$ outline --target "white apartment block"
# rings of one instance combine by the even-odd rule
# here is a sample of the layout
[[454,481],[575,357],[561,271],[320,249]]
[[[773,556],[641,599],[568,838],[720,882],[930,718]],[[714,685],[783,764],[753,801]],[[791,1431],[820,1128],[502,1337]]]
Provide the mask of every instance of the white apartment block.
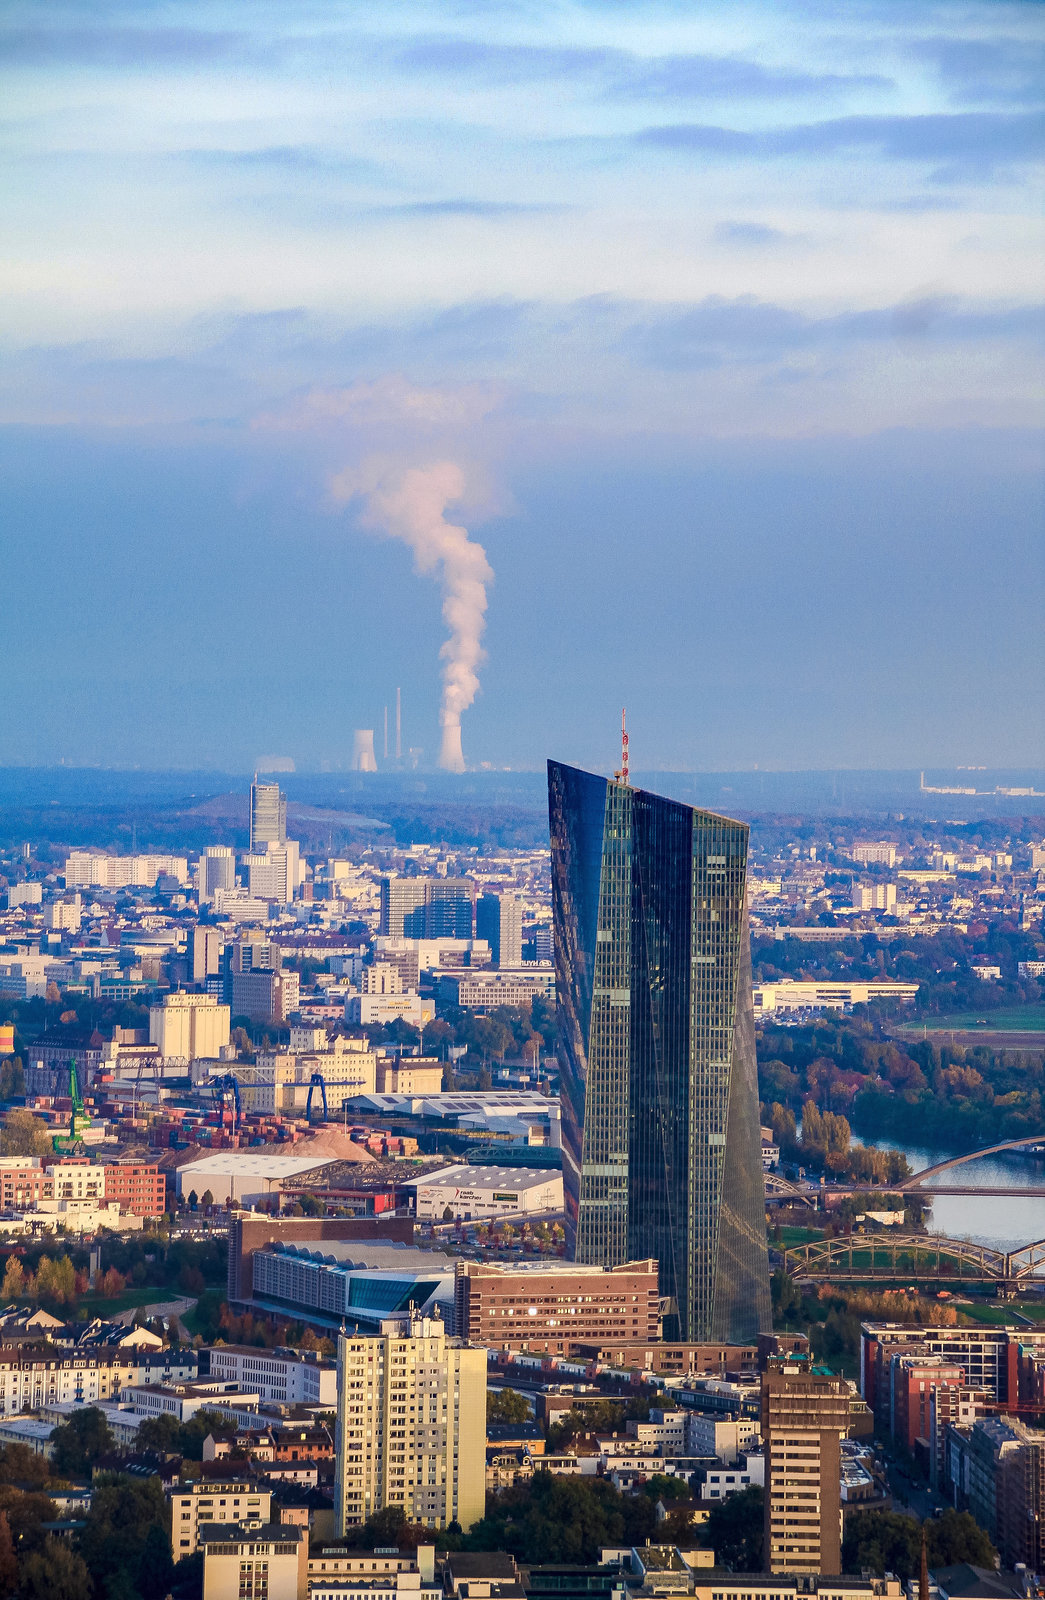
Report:
[[876,884],[853,884],[851,902],[853,909],[858,911],[877,910],[889,912],[895,911],[897,896],[896,885],[892,883]]
[[735,1463],[738,1454],[759,1446],[761,1434],[759,1423],[750,1417],[727,1420],[710,1413],[692,1411],[687,1415],[686,1450],[690,1456],[714,1457],[726,1464]]
[[866,865],[872,864],[893,867],[897,861],[897,849],[892,843],[884,842],[862,842],[854,845],[850,852],[850,858]]
[[196,871],[197,896],[201,905],[213,900],[216,892],[234,889],[236,885],[235,870],[235,852],[230,846],[216,846],[207,848],[200,856]]
[[166,855],[143,855],[117,856],[85,851],[72,851],[67,859],[64,874],[67,888],[96,887],[118,888],[130,885],[153,887],[161,874],[175,878],[180,884],[187,885],[189,881],[188,861],[185,857]]
[[173,1560],[177,1561],[196,1552],[198,1545],[198,1530],[201,1525],[255,1521],[268,1523],[271,1512],[271,1492],[247,1481],[231,1482],[216,1480],[179,1485],[171,1494],[171,1539]]
[[230,1041],[230,1008],[219,1003],[214,995],[177,992],[164,996],[163,1005],[150,1007],[150,1043],[158,1046],[160,1055],[165,1059],[182,1059],[217,1058]]
[[633,1421],[628,1423],[628,1432],[640,1444],[654,1447],[661,1456],[686,1454],[686,1412],[653,1408],[648,1421]]
[[51,901],[43,907],[43,923],[46,930],[53,931],[62,931],[79,932],[82,919],[82,904],[81,897],[78,893],[70,898]]
[[8,1347],[0,1352],[0,1416],[36,1410],[56,1402],[88,1406],[99,1402],[118,1401],[123,1387],[127,1384],[161,1382],[189,1378],[196,1372],[195,1352],[171,1350],[155,1355],[131,1349],[90,1354],[73,1352],[43,1356],[40,1352]]
[[339,1339],[339,1392],[335,1457],[335,1504],[339,1534],[391,1503],[403,1504],[408,1520],[441,1529],[455,1519],[466,1532],[485,1513],[486,1351],[447,1337],[441,1319],[388,1320],[377,1337],[342,1334]]
[[337,1403],[337,1369],[334,1363],[302,1356],[280,1355],[253,1347],[217,1346],[209,1350],[210,1379],[236,1384],[240,1388],[257,1391],[265,1402],[324,1405],[334,1409]]

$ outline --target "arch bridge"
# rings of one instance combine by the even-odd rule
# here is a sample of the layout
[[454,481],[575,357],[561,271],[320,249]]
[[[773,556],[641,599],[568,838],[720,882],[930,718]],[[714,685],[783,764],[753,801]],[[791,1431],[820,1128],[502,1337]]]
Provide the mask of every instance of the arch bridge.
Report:
[[933,1235],[904,1233],[888,1235],[883,1233],[850,1235],[791,1247],[783,1253],[784,1270],[792,1277],[836,1281],[865,1281],[872,1278],[923,1280],[938,1279],[1016,1285],[1045,1274],[1045,1238],[1005,1253],[989,1246]]
[[1045,1134],[1039,1133],[1007,1141],[950,1158],[918,1172],[894,1187],[898,1192],[911,1191],[919,1188],[930,1178],[964,1164],[993,1154],[1033,1146],[1045,1146]]

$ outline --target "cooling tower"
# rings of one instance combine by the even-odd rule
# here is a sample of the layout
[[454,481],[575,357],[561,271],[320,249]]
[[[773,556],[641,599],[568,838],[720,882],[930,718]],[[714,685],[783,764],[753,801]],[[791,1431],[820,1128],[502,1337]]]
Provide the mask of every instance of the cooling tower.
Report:
[[442,739],[438,765],[446,771],[465,772],[465,763],[463,755],[460,722],[444,722],[442,729]]
[[376,772],[377,766],[374,745],[374,730],[357,729],[354,733],[352,768],[357,771]]

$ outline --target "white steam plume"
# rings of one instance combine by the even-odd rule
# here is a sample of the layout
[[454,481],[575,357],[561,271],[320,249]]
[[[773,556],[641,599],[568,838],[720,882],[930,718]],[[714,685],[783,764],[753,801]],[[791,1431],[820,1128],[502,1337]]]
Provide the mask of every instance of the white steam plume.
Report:
[[344,500],[361,493],[365,500],[364,523],[404,542],[412,549],[418,573],[438,572],[443,594],[442,613],[450,633],[440,652],[444,665],[440,720],[442,732],[439,763],[445,770],[464,771],[461,737],[461,714],[472,704],[479,687],[478,669],[485,657],[481,642],[487,606],[487,585],[494,577],[483,547],[469,538],[467,530],[446,520],[446,506],[463,498],[466,479],[460,466],[449,460],[430,465],[386,472],[345,472],[331,483],[335,497]]

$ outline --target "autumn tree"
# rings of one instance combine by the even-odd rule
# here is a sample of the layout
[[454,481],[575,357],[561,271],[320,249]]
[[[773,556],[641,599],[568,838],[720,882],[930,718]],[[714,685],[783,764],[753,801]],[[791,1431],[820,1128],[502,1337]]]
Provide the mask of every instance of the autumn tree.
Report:
[[45,1124],[29,1111],[22,1108],[15,1108],[7,1113],[0,1135],[0,1155],[42,1156],[53,1153],[53,1142]]

